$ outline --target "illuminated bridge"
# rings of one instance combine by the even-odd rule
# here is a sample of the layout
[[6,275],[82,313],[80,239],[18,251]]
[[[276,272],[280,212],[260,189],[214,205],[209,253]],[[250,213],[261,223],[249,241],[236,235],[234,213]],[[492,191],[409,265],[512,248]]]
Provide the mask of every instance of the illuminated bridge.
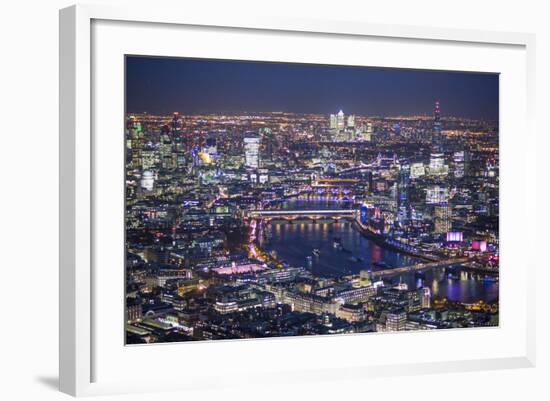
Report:
[[308,218],[312,219],[333,218],[351,218],[355,217],[356,211],[352,209],[336,209],[332,210],[328,209],[323,209],[321,210],[272,210],[250,211],[248,213],[248,218],[266,218],[271,219],[275,218],[288,219]]
[[376,271],[372,271],[370,274],[372,278],[383,278],[381,277],[412,271],[417,271],[431,268],[442,267],[446,267],[454,265],[461,264],[468,261],[468,258],[455,258],[453,259],[448,259],[431,262],[422,262],[411,265],[404,266]]

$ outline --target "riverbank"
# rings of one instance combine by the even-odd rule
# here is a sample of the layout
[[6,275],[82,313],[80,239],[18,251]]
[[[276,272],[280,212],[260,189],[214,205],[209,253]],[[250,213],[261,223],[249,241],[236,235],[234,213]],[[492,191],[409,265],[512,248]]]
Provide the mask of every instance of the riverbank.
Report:
[[355,219],[353,219],[354,227],[362,234],[367,238],[377,244],[378,246],[416,258],[426,261],[432,262],[438,260],[436,257],[430,257],[397,245],[390,242],[388,242],[388,237],[384,236],[385,235],[375,233]]

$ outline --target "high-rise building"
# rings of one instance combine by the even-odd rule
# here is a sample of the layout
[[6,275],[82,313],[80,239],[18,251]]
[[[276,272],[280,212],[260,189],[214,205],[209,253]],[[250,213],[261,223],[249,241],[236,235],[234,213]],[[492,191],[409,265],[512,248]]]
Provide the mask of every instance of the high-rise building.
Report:
[[410,185],[410,165],[401,165],[400,168],[396,185],[396,194],[397,216],[397,221],[401,223],[409,219],[410,217],[409,187]]
[[453,155],[453,171],[454,175],[456,178],[460,178],[464,177],[464,151],[458,151],[460,152],[455,152]]
[[373,129],[372,123],[368,123],[366,124],[361,126],[357,132],[357,139],[363,141],[371,141],[372,137]]
[[452,210],[450,205],[446,204],[439,204],[434,207],[434,233],[446,233],[451,230],[452,220]]
[[335,114],[331,114],[330,117],[330,129],[337,129],[338,127],[337,116]]
[[142,125],[137,120],[134,116],[130,116],[127,121],[127,126],[129,138],[129,150],[128,155],[131,159],[131,166],[134,168],[139,169],[143,168],[142,163],[142,153],[144,145],[144,135]]
[[277,142],[275,136],[270,128],[265,127],[259,129],[259,133],[261,145],[260,152],[260,160],[264,163],[266,161],[270,161],[274,160],[274,157],[277,150]]
[[342,110],[341,109],[337,115],[337,129],[340,130],[344,130],[345,128],[345,116]]
[[175,143],[173,139],[173,133],[168,125],[164,125],[161,129],[159,149],[162,167],[166,169],[170,169],[175,168],[176,162],[176,156],[175,158],[176,148]]
[[447,203],[449,196],[448,192],[448,188],[436,185],[431,187],[427,188],[426,193],[426,204],[436,204]]
[[470,153],[467,149],[453,153],[453,173],[456,178],[461,178],[469,175],[470,157]]
[[368,133],[369,141],[370,139],[370,138],[373,133],[373,124],[370,122],[368,122],[366,126],[367,127],[366,130],[367,135]]
[[258,168],[260,165],[259,151],[260,147],[260,138],[257,134],[249,132],[245,134],[244,140],[245,162],[245,166],[248,168]]
[[448,174],[448,167],[445,163],[444,154],[439,152],[435,152],[430,155],[429,171],[429,175],[436,176],[444,176]]
[[349,115],[347,121],[347,127],[350,128],[354,128],[355,126],[355,116],[353,115]]

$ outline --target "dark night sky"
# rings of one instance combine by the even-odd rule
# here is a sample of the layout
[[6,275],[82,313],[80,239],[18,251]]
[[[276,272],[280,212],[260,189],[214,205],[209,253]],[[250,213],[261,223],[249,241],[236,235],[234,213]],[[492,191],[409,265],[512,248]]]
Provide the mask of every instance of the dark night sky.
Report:
[[341,109],[347,114],[374,115],[391,115],[431,114],[435,100],[440,100],[442,116],[498,119],[498,74],[489,74],[336,66],[305,64],[273,63],[128,56],[126,66],[127,82],[126,111],[133,112],[167,113],[177,111],[184,113],[260,111],[285,111],[301,113],[335,113]]

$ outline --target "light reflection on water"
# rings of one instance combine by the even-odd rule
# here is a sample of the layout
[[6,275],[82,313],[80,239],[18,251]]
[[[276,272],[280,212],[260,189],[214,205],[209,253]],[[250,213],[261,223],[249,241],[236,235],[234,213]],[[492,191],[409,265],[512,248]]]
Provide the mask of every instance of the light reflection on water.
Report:
[[[366,238],[356,230],[351,222],[339,221],[341,222],[316,224],[310,223],[286,224],[267,224],[265,228],[267,239],[262,245],[268,251],[274,250],[279,258],[284,260],[293,266],[307,266],[306,257],[311,256],[311,270],[315,275],[327,277],[349,274],[356,274],[361,270],[377,270],[411,264],[415,262],[414,258],[380,247]],[[411,288],[430,286],[433,297],[445,297],[453,301],[472,302],[479,300],[490,302],[498,299],[498,282],[480,281],[479,276],[463,271],[456,271],[450,278],[447,270],[439,268],[426,271],[421,275],[409,272],[391,277],[392,282],[398,283],[400,279]],[[303,209],[309,208],[334,207],[334,202],[303,202]],[[334,238],[341,239],[342,249],[334,248]],[[295,204],[284,204],[284,208],[298,208]],[[320,252],[318,257],[312,253],[317,248]]]

